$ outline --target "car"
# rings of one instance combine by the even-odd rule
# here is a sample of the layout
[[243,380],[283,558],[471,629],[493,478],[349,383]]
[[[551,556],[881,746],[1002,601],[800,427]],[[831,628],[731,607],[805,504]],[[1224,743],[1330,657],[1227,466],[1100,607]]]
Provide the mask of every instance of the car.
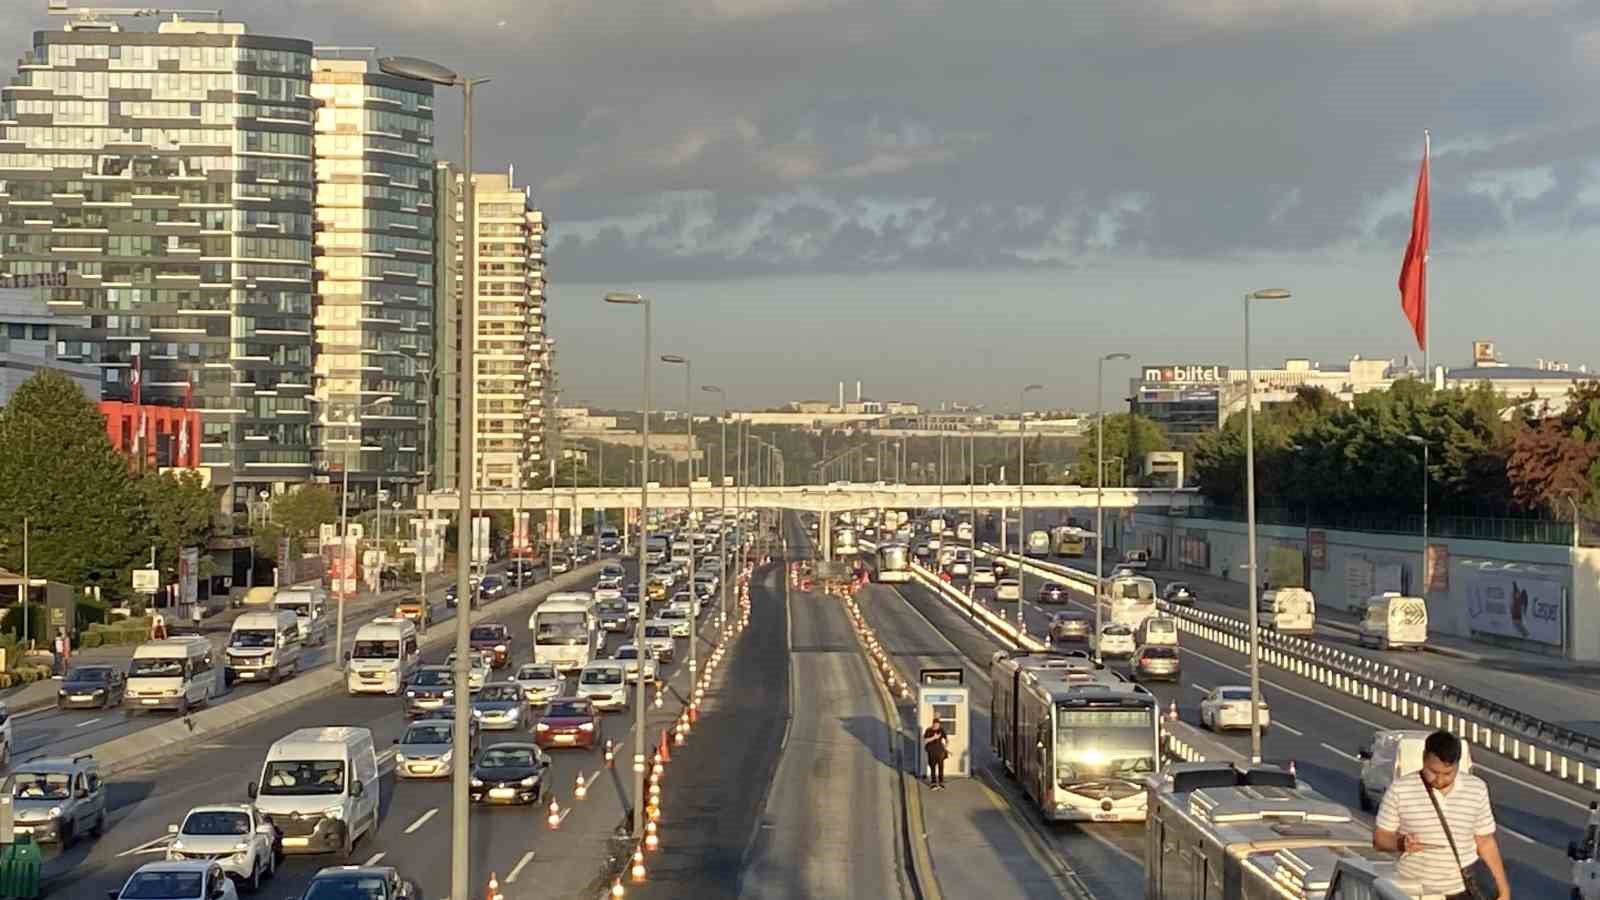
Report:
[[[1205,727],[1218,732],[1228,729],[1251,729],[1251,689],[1247,686],[1226,685],[1213,688],[1202,701],[1200,709],[1201,724]],[[1263,700],[1259,704],[1259,715],[1260,727],[1264,731],[1268,728],[1270,720],[1268,704]]]
[[1017,601],[1021,599],[1021,586],[1018,579],[1008,577],[999,579],[995,586],[994,595],[995,600],[1002,601]]
[[549,570],[552,575],[568,573],[573,567],[573,562],[566,552],[556,551],[550,554],[548,561],[548,566]]
[[1012,570],[1013,566],[1004,558],[997,556],[992,559],[993,570],[997,578],[1002,577],[1008,572]]
[[[640,676],[641,666],[640,655],[636,646],[630,642],[619,646],[613,658],[624,664],[626,682],[631,683],[637,682]],[[642,661],[643,678],[648,683],[653,683],[657,680],[658,670],[658,665],[647,650]]]
[[484,576],[479,586],[479,591],[482,598],[486,600],[494,600],[506,596],[510,590],[510,586],[504,576],[496,574]]
[[507,625],[498,623],[485,623],[472,626],[469,635],[469,643],[472,650],[482,653],[488,657],[491,667],[495,669],[501,668],[509,664],[512,647],[512,638]]
[[282,856],[281,835],[270,819],[262,815],[252,804],[215,804],[195,807],[188,812],[181,823],[167,826],[171,839],[166,848],[166,858],[170,861],[216,861],[225,873],[254,892],[259,890],[264,879],[272,877]]
[[521,689],[524,701],[532,706],[539,706],[559,696],[565,688],[567,682],[556,670],[554,665],[549,663],[525,663],[520,665],[511,679]]
[[[454,710],[451,706],[449,718],[442,715],[412,722],[403,735],[396,739],[395,773],[398,778],[441,778],[453,773]],[[469,733],[469,747],[476,749],[478,738],[477,722],[473,721]]]
[[625,584],[625,573],[603,570],[597,578],[594,588],[595,591],[610,590],[620,590]]
[[645,644],[651,651],[653,657],[660,663],[669,664],[674,660],[676,647],[673,634],[673,623],[659,619],[648,619],[644,623]]
[[1115,623],[1102,624],[1098,638],[1094,643],[1096,652],[1099,657],[1131,657],[1136,651],[1134,631],[1126,626]]
[[708,600],[716,596],[717,588],[714,582],[697,578],[692,584],[692,589],[695,597],[701,600]]
[[507,564],[505,570],[508,582],[515,584],[530,584],[536,580],[537,576],[538,565],[536,561],[530,558],[511,559]]
[[15,767],[9,778],[12,788],[12,813],[14,832],[19,835],[28,833],[36,844],[58,843],[64,848],[70,846],[81,834],[88,833],[98,836],[105,831],[107,816],[105,790],[93,755],[85,753],[68,758],[64,757],[35,759]]
[[[482,652],[474,650],[469,652],[468,663],[468,684],[469,690],[475,693],[486,684],[492,670],[489,657]],[[453,651],[447,658],[445,667],[453,671],[456,660],[456,655]]]
[[995,586],[997,579],[996,569],[993,563],[986,561],[978,561],[973,564],[969,576],[969,583],[974,586]]
[[646,587],[646,596],[649,601],[660,601],[665,599],[671,584],[664,584],[653,577]]
[[1039,604],[1059,604],[1068,602],[1070,598],[1070,592],[1061,584],[1051,581],[1046,581],[1040,587],[1037,597]]
[[107,665],[82,665],[71,667],[58,688],[57,709],[88,708],[104,709],[121,705],[126,689],[126,675],[120,668]]
[[478,753],[474,761],[469,782],[469,796],[473,803],[542,805],[548,793],[544,775],[551,762],[541,747],[531,742],[506,742],[489,745]]
[[609,632],[625,632],[632,617],[629,610],[628,604],[620,598],[610,600],[598,601],[596,607],[596,616],[600,629]]
[[1082,611],[1060,611],[1052,616],[1049,626],[1049,637],[1052,642],[1065,642],[1070,641],[1085,642],[1090,639],[1093,628],[1092,616]]
[[473,718],[478,721],[485,730],[509,730],[521,727],[525,702],[521,688],[514,682],[505,681],[486,684],[471,700]]
[[954,577],[962,577],[969,576],[972,564],[972,554],[964,548],[955,549],[952,556],[946,565],[946,569]]
[[1192,589],[1185,581],[1168,582],[1164,587],[1161,595],[1162,600],[1170,604],[1184,606],[1193,606],[1197,600],[1197,596]]
[[578,677],[576,696],[590,699],[597,709],[621,709],[627,706],[627,696],[624,664],[614,660],[596,660],[583,667]]
[[414,671],[404,690],[405,712],[408,717],[430,716],[454,699],[454,676],[451,667],[438,665],[421,666]]
[[109,900],[238,900],[238,893],[231,879],[217,862],[205,860],[184,860],[146,863],[133,872],[121,888],[108,891]]
[[579,746],[590,750],[600,742],[600,712],[588,697],[563,697],[548,702],[533,723],[533,741],[540,746]]
[[[1421,770],[1424,745],[1430,732],[1422,729],[1379,730],[1373,734],[1369,742],[1358,749],[1356,755],[1360,762],[1360,772],[1358,778],[1358,806],[1364,812],[1375,811],[1384,794],[1396,779],[1416,773]],[[1462,740],[1461,745],[1461,757],[1458,763],[1458,773],[1471,772],[1474,766],[1470,741]]]
[[914,555],[919,558],[930,558],[933,552],[926,542],[919,542],[914,549]]
[[403,878],[395,867],[371,865],[361,866],[348,865],[329,867],[319,870],[309,883],[304,893],[296,900],[420,900],[423,896],[421,890],[413,883]]
[[398,618],[410,619],[419,631],[427,630],[433,623],[432,606],[425,599],[415,596],[401,598],[396,604],[393,617]]
[[1179,652],[1176,646],[1153,644],[1142,646],[1134,653],[1131,663],[1132,674],[1137,681],[1162,680],[1176,682],[1180,679],[1181,665]]
[[693,624],[687,609],[682,606],[672,605],[657,612],[657,620],[667,622],[674,638],[687,638],[691,636]]
[[[453,581],[446,588],[444,596],[446,607],[452,609],[456,608],[459,602],[457,582]],[[470,607],[476,609],[482,599],[475,580],[471,589],[471,598]]]

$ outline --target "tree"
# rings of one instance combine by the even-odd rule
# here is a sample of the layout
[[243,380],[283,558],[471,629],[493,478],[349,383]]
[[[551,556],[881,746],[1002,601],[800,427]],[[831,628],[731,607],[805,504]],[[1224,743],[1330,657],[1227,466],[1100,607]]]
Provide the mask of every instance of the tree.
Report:
[[132,488],[141,513],[143,543],[157,547],[157,565],[168,572],[176,569],[179,551],[184,547],[195,546],[205,548],[213,532],[215,503],[212,495],[197,473],[185,471],[174,473],[151,472],[132,480]]
[[316,534],[322,524],[337,521],[339,513],[339,501],[332,489],[321,484],[307,484],[273,498],[271,512],[273,523],[294,539],[302,541]]
[[[1120,486],[1137,481],[1128,477],[1128,473],[1141,471],[1144,454],[1171,449],[1171,441],[1159,424],[1146,417],[1124,413],[1107,415],[1104,420],[1104,452],[1108,465],[1102,476],[1105,486]],[[1078,452],[1077,462],[1074,466],[1074,478],[1081,485],[1091,486],[1096,483],[1097,435],[1091,428]]]
[[30,574],[76,586],[99,585],[108,600],[125,596],[131,591],[128,574],[141,536],[137,499],[130,487],[129,460],[110,445],[103,416],[73,381],[63,374],[44,370],[23,383],[0,414],[0,522],[0,566],[21,571],[23,518],[29,521]]

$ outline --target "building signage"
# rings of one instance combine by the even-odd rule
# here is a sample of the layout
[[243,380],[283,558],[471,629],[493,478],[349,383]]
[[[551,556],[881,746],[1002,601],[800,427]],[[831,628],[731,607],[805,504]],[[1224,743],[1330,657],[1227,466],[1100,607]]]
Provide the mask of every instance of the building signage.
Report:
[[1168,365],[1166,366],[1147,366],[1142,369],[1142,378],[1143,382],[1210,384],[1219,384],[1228,381],[1229,368],[1224,365]]
[[1491,341],[1475,341],[1472,343],[1473,361],[1475,366],[1492,365],[1497,361],[1495,344]]
[[19,289],[57,287],[68,287],[68,273],[63,270],[54,272],[26,274],[0,274],[0,289]]
[[1557,582],[1531,579],[1521,575],[1458,568],[1457,576],[1464,583],[1470,631],[1532,641],[1558,647],[1563,646],[1564,626],[1563,587]]
[[1326,571],[1328,567],[1326,531],[1321,530],[1309,530],[1308,535],[1308,543],[1311,566],[1312,570]]
[[158,592],[160,587],[159,571],[155,569],[137,569],[132,571],[132,588],[135,593],[154,594]]

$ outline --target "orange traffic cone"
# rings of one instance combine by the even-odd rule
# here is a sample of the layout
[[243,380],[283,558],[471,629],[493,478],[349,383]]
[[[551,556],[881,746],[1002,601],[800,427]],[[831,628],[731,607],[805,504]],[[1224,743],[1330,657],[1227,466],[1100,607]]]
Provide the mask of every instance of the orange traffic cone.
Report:
[[663,728],[661,734],[660,749],[659,751],[663,762],[667,763],[671,761],[670,750],[670,742],[667,729]]
[[492,872],[487,887],[486,896],[487,900],[504,900],[504,895],[500,892],[499,885],[496,874]]

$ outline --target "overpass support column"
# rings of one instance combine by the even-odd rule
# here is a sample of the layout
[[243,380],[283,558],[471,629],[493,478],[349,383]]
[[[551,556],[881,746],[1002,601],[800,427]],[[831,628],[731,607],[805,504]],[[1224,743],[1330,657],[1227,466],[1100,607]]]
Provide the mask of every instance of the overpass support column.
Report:
[[824,511],[820,513],[819,536],[820,559],[827,561],[832,559],[831,520],[831,512]]

